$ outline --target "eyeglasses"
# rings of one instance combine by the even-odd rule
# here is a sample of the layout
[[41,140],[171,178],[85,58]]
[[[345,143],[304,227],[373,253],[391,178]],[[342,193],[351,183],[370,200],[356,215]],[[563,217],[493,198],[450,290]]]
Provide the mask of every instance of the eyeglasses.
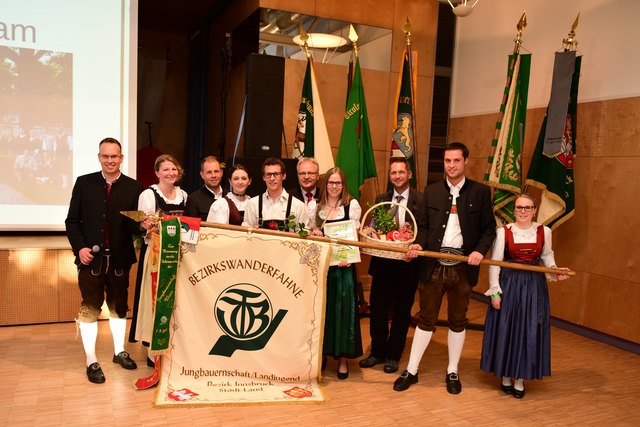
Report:
[[104,160],[116,160],[122,157],[122,155],[109,155],[99,154],[99,157]]
[[298,172],[298,176],[314,176],[318,175],[318,172]]
[[338,187],[342,187],[342,182],[338,181],[328,181],[327,184],[329,186]]
[[520,212],[524,211],[525,212],[530,212],[534,210],[535,208],[535,206],[515,206],[515,210]]
[[272,172],[268,173],[265,173],[264,172],[263,177],[268,179],[271,178],[275,178],[280,177],[282,174],[282,172]]

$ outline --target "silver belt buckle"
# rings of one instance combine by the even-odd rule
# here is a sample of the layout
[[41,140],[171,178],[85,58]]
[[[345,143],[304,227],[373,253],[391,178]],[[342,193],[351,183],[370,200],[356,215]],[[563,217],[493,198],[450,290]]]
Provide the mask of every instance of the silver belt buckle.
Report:
[[[464,255],[464,254],[461,248],[440,247],[440,252],[442,253],[449,254]],[[441,259],[439,258],[437,259],[440,265],[449,267],[457,265],[462,263],[462,261],[459,261],[447,259]]]

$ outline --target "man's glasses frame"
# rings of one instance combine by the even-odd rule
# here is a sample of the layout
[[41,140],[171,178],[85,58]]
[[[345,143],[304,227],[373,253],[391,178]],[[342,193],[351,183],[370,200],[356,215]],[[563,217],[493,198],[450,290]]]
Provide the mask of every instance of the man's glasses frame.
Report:
[[267,179],[272,178],[276,178],[281,176],[282,174],[282,172],[269,172],[267,173],[263,173],[263,177]]
[[123,155],[122,154],[116,155],[111,155],[99,154],[99,157],[103,160],[116,160],[120,158],[122,158]]

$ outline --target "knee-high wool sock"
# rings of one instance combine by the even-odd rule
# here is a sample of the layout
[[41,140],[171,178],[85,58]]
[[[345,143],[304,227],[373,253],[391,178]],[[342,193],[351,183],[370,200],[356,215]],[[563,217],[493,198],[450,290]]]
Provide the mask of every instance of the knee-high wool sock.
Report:
[[410,353],[410,357],[407,369],[410,374],[415,375],[417,374],[419,364],[424,353],[431,339],[433,332],[431,331],[425,331],[417,327],[416,327],[413,339]]
[[450,330],[448,332],[448,346],[449,364],[447,369],[447,373],[458,372],[458,366],[462,351],[465,339],[465,330],[457,333]]
[[120,352],[124,351],[124,344],[126,329],[126,318],[117,318],[109,317],[109,323],[112,335],[114,346],[114,355],[118,355]]
[[96,343],[98,331],[98,326],[97,321],[89,323],[83,322],[78,322],[79,330],[80,328],[81,337],[86,356],[86,362],[87,366],[98,361],[96,353]]

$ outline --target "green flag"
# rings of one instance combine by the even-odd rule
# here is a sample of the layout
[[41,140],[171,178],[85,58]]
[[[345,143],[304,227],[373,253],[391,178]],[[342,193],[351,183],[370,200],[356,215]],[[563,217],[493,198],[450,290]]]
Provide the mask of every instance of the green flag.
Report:
[[[537,215],[537,221],[554,229],[569,219],[574,215],[575,208],[573,162],[576,151],[576,133],[577,100],[581,61],[581,57],[575,57],[575,51],[556,53],[556,62],[554,66],[554,81],[552,85],[552,93],[556,85],[556,79],[570,79],[570,91],[567,112],[559,111],[560,119],[564,119],[564,127],[558,151],[552,154],[545,150],[545,139],[549,140],[546,134],[548,129],[547,124],[552,119],[549,115],[552,109],[550,104],[542,124],[536,147],[532,157],[531,165],[526,180],[527,184],[543,190],[541,201]],[[562,56],[567,56],[573,54],[575,61],[570,68],[558,73],[556,67]]]
[[[415,91],[415,84],[414,75],[416,71],[412,65],[417,63],[417,52],[411,52],[405,47],[403,55],[403,60],[399,75],[396,109],[397,124],[392,134],[390,156],[391,158],[404,157],[409,161],[410,168],[413,173],[410,182],[411,187],[416,187],[417,177],[415,165],[416,142],[415,135],[414,117],[413,117],[415,101],[414,97]],[[389,180],[388,187],[389,191],[393,189],[393,185]]]
[[336,160],[336,166],[340,167],[345,173],[350,194],[355,198],[359,199],[361,186],[367,178],[376,177],[376,171],[369,126],[366,107],[365,95],[361,75],[359,61],[357,58],[351,88],[349,92],[339,147]]
[[492,148],[484,178],[486,184],[494,188],[493,209],[497,224],[501,225],[515,221],[514,210],[514,201],[521,192],[522,172],[522,145],[524,139],[531,55],[514,53],[509,56],[508,75],[494,137],[492,141]]
[[303,85],[300,105],[299,109],[293,154],[293,158],[308,157],[314,157],[319,165],[321,173],[333,167],[334,161],[319,94],[315,77],[315,72],[312,58],[308,58],[306,70]]

